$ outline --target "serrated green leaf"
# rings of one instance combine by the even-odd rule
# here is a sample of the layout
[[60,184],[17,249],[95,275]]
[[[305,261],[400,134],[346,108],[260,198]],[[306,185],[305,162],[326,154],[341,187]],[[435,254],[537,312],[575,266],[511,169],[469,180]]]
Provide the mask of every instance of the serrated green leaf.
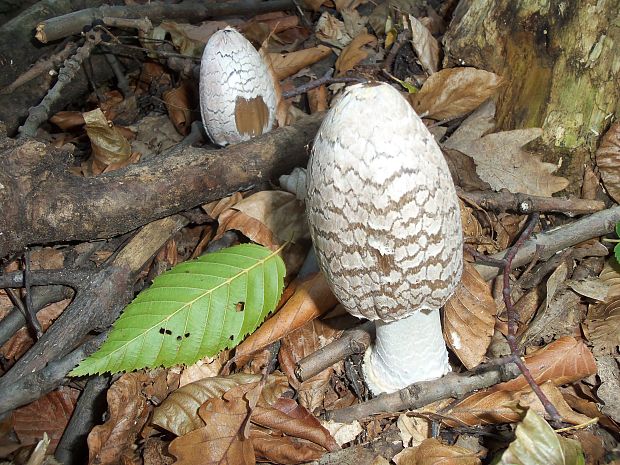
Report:
[[109,372],[129,371],[146,367],[171,366],[178,364],[191,364],[206,356],[212,356],[224,349],[238,345],[245,336],[255,331],[270,312],[274,310],[282,293],[284,284],[285,266],[278,253],[254,244],[244,244],[225,249],[180,264],[156,278],[151,287],[140,293],[115,323],[107,339],[98,351],[83,361],[69,374],[73,376]]
[[585,465],[585,460],[581,444],[577,441],[563,437],[556,433],[547,422],[530,408],[521,423],[516,428],[516,438],[502,455],[500,465]]

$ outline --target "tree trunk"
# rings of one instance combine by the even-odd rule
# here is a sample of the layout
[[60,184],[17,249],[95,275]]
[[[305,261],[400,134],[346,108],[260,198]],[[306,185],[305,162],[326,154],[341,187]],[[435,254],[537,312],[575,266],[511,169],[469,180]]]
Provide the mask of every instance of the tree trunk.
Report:
[[584,163],[595,148],[600,136],[620,112],[620,0],[599,1],[595,0],[574,1],[552,0],[473,0],[461,2],[455,12],[453,23],[444,39],[446,66],[472,66],[494,72],[504,77],[509,82],[498,97],[496,117],[499,129],[543,127],[542,141],[547,159],[557,162],[564,157],[564,166],[560,173],[574,181],[580,181]]

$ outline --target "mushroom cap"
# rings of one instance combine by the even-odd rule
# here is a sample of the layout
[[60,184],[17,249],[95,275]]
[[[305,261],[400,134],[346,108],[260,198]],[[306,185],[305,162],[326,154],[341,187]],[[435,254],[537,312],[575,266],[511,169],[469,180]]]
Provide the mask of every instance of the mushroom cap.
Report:
[[277,96],[275,83],[267,65],[253,45],[241,34],[233,28],[228,27],[212,34],[204,50],[201,61],[199,94],[202,119],[205,129],[212,141],[222,146],[247,140],[255,136],[268,132],[273,128],[276,116]]
[[452,294],[460,280],[462,269],[462,231],[458,201],[447,163],[434,138],[406,100],[388,84],[371,83],[351,86],[328,113],[317,134],[308,167],[306,204],[310,230],[319,264],[336,296],[352,315],[373,320],[394,321],[405,317],[416,311],[439,309]]

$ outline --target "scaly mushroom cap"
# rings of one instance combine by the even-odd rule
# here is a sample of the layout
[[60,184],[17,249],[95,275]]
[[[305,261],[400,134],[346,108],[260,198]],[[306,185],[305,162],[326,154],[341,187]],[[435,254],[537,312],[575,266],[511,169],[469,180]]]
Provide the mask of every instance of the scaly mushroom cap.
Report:
[[326,116],[315,139],[307,175],[308,188],[306,202],[309,225],[319,263],[337,297],[351,314],[372,320],[393,321],[403,318],[415,311],[439,309],[452,294],[460,279],[462,268],[462,233],[458,200],[446,161],[432,135],[405,99],[391,85],[374,83],[349,87]]
[[234,29],[227,27],[211,36],[203,52],[200,71],[200,102],[202,119],[206,130],[212,141],[222,146],[247,140],[253,137],[270,131],[275,123],[277,99],[275,82],[265,62],[250,42]]

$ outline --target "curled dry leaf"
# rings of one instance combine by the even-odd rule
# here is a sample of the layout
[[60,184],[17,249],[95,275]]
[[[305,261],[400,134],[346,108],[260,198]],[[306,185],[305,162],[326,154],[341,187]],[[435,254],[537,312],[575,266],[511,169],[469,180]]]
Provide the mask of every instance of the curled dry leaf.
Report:
[[409,15],[409,20],[411,28],[412,36],[411,42],[424,71],[430,76],[438,70],[439,64],[440,48],[438,42],[432,34],[430,30],[426,27],[417,19],[413,15]]
[[306,223],[304,206],[291,193],[282,191],[260,191],[236,203],[229,212],[222,213],[219,219],[220,223],[216,237],[220,237],[226,231],[234,229],[238,230],[253,241],[273,249],[288,241],[301,239],[309,237],[309,231]]
[[344,22],[337,19],[332,15],[327,12],[324,12],[316,23],[315,29],[316,37],[320,40],[331,45],[333,45],[339,48],[344,48],[353,40],[346,30]]
[[163,98],[170,118],[176,129],[180,134],[185,135],[189,133],[191,124],[193,120],[192,115],[192,109],[193,105],[189,102],[196,101],[197,95],[196,90],[189,81],[186,80],[179,86],[173,89],[168,90],[163,93]]
[[602,138],[599,147],[596,152],[596,162],[599,169],[603,184],[609,195],[613,198],[616,203],[620,203],[620,121],[616,121],[609,129]]
[[485,281],[471,264],[465,262],[463,275],[459,286],[454,294],[445,305],[443,330],[446,341],[467,369],[471,369],[479,364],[483,359],[491,340],[494,330],[497,308],[491,292],[491,286]]
[[504,82],[503,78],[493,73],[469,67],[444,69],[431,75],[426,81],[418,93],[410,94],[410,100],[416,112],[429,118],[441,120],[452,119],[465,115],[474,110],[495,93],[495,92]]
[[252,413],[251,421],[259,425],[285,434],[289,436],[305,439],[319,445],[330,452],[341,449],[327,429],[322,426],[316,417],[303,407],[299,405],[292,399],[280,398],[271,406],[257,406]]
[[268,54],[273,69],[278,79],[281,80],[293,75],[299,71],[329,56],[332,52],[329,47],[322,45],[285,54],[277,53],[272,53]]
[[335,64],[338,76],[342,75],[353,68],[362,61],[367,58],[368,53],[365,49],[366,46],[374,46],[377,41],[376,37],[367,33],[362,33],[354,38],[342,51]]
[[403,447],[417,447],[425,440],[429,438],[430,430],[430,423],[428,419],[420,417],[414,417],[404,414],[400,414],[397,420],[397,426],[399,430],[400,436],[403,443]]
[[22,445],[36,444],[46,432],[50,440],[48,453],[53,453],[70,419],[76,404],[80,391],[69,387],[61,387],[56,390],[27,405],[17,409],[13,412],[11,420],[12,426]]
[[394,462],[398,465],[479,465],[481,462],[474,452],[459,446],[451,446],[443,444],[439,440],[431,438],[424,440],[418,447],[405,449],[394,457]]
[[194,25],[186,23],[180,23],[176,21],[163,21],[154,28],[163,30],[165,34],[169,34],[170,38],[178,53],[189,57],[200,58],[205,45],[213,34],[219,30],[234,24],[230,21],[206,21],[199,25]]
[[613,297],[620,297],[620,265],[614,257],[607,260],[606,261],[602,271],[599,276],[602,282],[608,286],[609,288],[606,298],[610,299]]
[[203,422],[203,426],[172,441],[169,447],[169,452],[177,458],[176,464],[181,465],[252,465],[256,462],[251,438],[244,438],[242,432],[250,410],[247,400],[242,397],[237,397],[230,400],[215,398],[209,400],[199,408],[198,413]]
[[595,354],[616,354],[620,345],[620,296],[615,296],[606,302],[590,306],[587,317],[583,324],[584,331],[588,339],[593,345]]
[[334,307],[337,301],[322,273],[315,273],[296,285],[296,291],[281,309],[264,323],[251,335],[242,342],[236,349],[235,360],[241,365],[245,363],[250,355],[295,330]]
[[107,393],[108,410],[109,414],[108,420],[102,425],[95,426],[90,432],[87,439],[89,451],[89,464],[115,464],[120,462],[123,455],[132,450],[132,446],[149,415],[149,408],[146,397],[142,392],[141,372],[123,374],[109,389]]
[[105,166],[115,163],[120,163],[129,159],[131,152],[131,147],[127,140],[112,123],[107,120],[100,108],[82,114],[86,123],[86,131],[91,142],[93,156],[96,161]]
[[[181,436],[205,425],[198,413],[198,408],[209,399],[221,397],[224,393],[242,384],[257,384],[260,380],[260,375],[239,373],[224,377],[216,377],[203,379],[186,385],[170,394],[166,400],[153,411],[152,423],[157,425],[177,435]],[[262,403],[271,404],[284,392],[288,389],[288,383],[285,376],[272,374],[268,378],[266,383],[261,393]]]

